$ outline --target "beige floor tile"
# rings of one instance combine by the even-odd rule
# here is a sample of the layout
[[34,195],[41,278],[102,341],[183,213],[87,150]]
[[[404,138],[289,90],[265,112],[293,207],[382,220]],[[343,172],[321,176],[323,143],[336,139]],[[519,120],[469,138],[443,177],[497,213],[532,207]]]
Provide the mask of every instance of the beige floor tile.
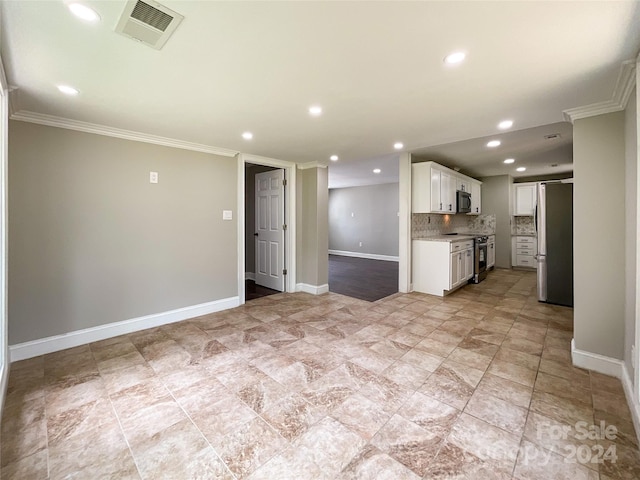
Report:
[[344,402],[331,412],[331,417],[338,421],[354,432],[358,434],[365,440],[370,440],[387,421],[391,415],[384,410],[381,406],[358,393],[356,393],[345,400]]
[[464,409],[464,412],[515,435],[522,435],[527,417],[527,409],[517,406],[483,391],[478,389],[474,393]]

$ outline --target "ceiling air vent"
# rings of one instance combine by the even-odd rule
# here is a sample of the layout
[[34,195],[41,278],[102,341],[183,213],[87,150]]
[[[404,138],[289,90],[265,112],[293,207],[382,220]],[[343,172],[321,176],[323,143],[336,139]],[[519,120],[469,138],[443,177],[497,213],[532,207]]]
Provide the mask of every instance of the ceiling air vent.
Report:
[[127,2],[124,10],[116,29],[117,32],[141,42],[156,49],[161,49],[178,26],[184,17],[177,13],[152,0],[135,0]]

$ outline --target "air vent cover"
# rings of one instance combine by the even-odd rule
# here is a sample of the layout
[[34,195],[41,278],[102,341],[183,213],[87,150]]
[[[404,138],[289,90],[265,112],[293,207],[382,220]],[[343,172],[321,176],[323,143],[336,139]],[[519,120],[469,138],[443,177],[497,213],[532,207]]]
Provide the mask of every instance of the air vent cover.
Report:
[[127,3],[116,29],[117,32],[141,42],[156,49],[161,49],[180,23],[184,17],[177,13],[152,0],[134,0]]

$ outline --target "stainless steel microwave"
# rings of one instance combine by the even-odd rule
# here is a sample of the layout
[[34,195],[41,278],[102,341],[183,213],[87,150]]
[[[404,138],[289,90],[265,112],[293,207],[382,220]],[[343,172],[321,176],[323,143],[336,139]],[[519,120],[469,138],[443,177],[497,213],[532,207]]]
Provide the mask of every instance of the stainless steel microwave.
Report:
[[456,193],[457,199],[456,203],[458,208],[456,209],[457,213],[471,213],[471,194],[468,192],[458,190]]

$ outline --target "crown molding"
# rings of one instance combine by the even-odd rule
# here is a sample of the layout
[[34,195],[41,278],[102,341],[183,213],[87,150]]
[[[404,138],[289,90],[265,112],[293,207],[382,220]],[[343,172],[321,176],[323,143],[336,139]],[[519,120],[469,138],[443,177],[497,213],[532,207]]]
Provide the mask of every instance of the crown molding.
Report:
[[274,167],[286,168],[294,166],[296,163],[292,162],[273,158],[250,154],[243,153],[241,156],[243,162],[248,163],[254,163],[260,165],[264,165]]
[[129,140],[194,151],[229,157],[234,157],[240,152],[233,150],[225,149],[202,144],[193,143],[170,138],[121,129],[49,115],[26,111],[19,111],[9,117],[13,120],[22,121],[31,123],[62,128]]
[[564,119],[572,123],[576,120],[589,117],[625,110],[636,83],[636,67],[638,60],[629,60],[622,63],[611,100],[596,103],[563,111]]
[[314,162],[310,162],[299,164],[298,165],[298,169],[302,170],[314,168],[328,168],[328,165],[315,161]]

